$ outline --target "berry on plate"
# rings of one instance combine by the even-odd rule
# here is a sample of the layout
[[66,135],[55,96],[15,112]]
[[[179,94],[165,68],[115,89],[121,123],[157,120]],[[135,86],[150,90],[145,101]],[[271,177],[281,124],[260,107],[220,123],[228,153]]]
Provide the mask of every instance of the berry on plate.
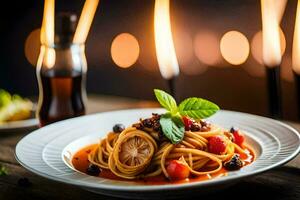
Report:
[[225,152],[226,148],[226,142],[224,137],[219,135],[217,136],[213,136],[209,138],[208,143],[208,151],[215,154],[221,154]]

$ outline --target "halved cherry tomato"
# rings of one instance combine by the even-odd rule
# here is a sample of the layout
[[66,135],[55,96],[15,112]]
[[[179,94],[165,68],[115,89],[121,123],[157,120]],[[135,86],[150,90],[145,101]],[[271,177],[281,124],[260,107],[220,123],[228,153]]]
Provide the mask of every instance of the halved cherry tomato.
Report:
[[179,160],[174,160],[170,161],[166,169],[170,179],[173,180],[180,180],[188,178],[190,174],[190,172],[187,166],[187,164]]

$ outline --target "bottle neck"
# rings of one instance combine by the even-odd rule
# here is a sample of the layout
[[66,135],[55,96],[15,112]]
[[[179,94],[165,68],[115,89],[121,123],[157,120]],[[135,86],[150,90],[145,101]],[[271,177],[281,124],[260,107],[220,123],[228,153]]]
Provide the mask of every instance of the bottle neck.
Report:
[[71,35],[56,35],[55,38],[55,45],[60,46],[68,46],[72,45],[73,36]]
[[77,22],[77,16],[74,14],[66,12],[61,12],[63,13],[59,13],[56,17],[55,24],[55,33],[54,44],[58,47],[69,47],[73,45],[73,39],[76,28]]

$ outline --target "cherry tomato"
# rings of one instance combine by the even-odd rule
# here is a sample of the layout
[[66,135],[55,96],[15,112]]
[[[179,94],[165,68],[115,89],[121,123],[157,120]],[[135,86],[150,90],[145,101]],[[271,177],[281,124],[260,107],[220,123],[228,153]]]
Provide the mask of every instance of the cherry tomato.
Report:
[[225,152],[226,148],[226,142],[223,136],[213,136],[209,138],[208,145],[208,151],[215,154],[221,154]]
[[177,160],[174,160],[170,161],[166,169],[169,176],[171,180],[180,180],[188,178],[190,174],[190,172],[186,164],[181,161]]
[[233,133],[234,139],[234,141],[237,145],[242,146],[243,143],[245,139],[244,140],[244,135],[239,131],[237,131]]
[[235,128],[231,128],[230,131],[232,133],[234,137],[234,143],[235,143],[240,146],[242,146],[243,143],[245,139],[243,134],[239,130]]

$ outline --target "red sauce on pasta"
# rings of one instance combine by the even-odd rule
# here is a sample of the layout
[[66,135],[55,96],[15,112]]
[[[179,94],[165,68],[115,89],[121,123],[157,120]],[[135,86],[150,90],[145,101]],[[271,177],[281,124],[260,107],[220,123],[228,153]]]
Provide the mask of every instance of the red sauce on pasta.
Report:
[[[142,182],[145,184],[153,185],[172,184],[176,184],[192,182],[203,181],[208,180],[219,177],[226,176],[228,171],[223,167],[221,170],[213,174],[209,174],[198,176],[193,177],[182,180],[174,181],[170,181],[167,179],[162,175],[157,176],[153,177],[149,177],[141,179],[131,180],[124,179],[119,177],[114,174],[109,170],[105,169],[102,169],[101,174],[100,172],[99,177],[116,180]],[[73,156],[72,163],[75,169],[83,173],[86,173],[86,171],[90,163],[88,160],[88,155],[95,147],[96,149],[97,144],[92,145],[88,146],[80,150]],[[247,165],[253,162],[255,158],[255,154],[250,149],[246,148],[244,148],[244,149],[246,153],[244,154],[240,154],[241,159],[243,160],[245,165]]]

